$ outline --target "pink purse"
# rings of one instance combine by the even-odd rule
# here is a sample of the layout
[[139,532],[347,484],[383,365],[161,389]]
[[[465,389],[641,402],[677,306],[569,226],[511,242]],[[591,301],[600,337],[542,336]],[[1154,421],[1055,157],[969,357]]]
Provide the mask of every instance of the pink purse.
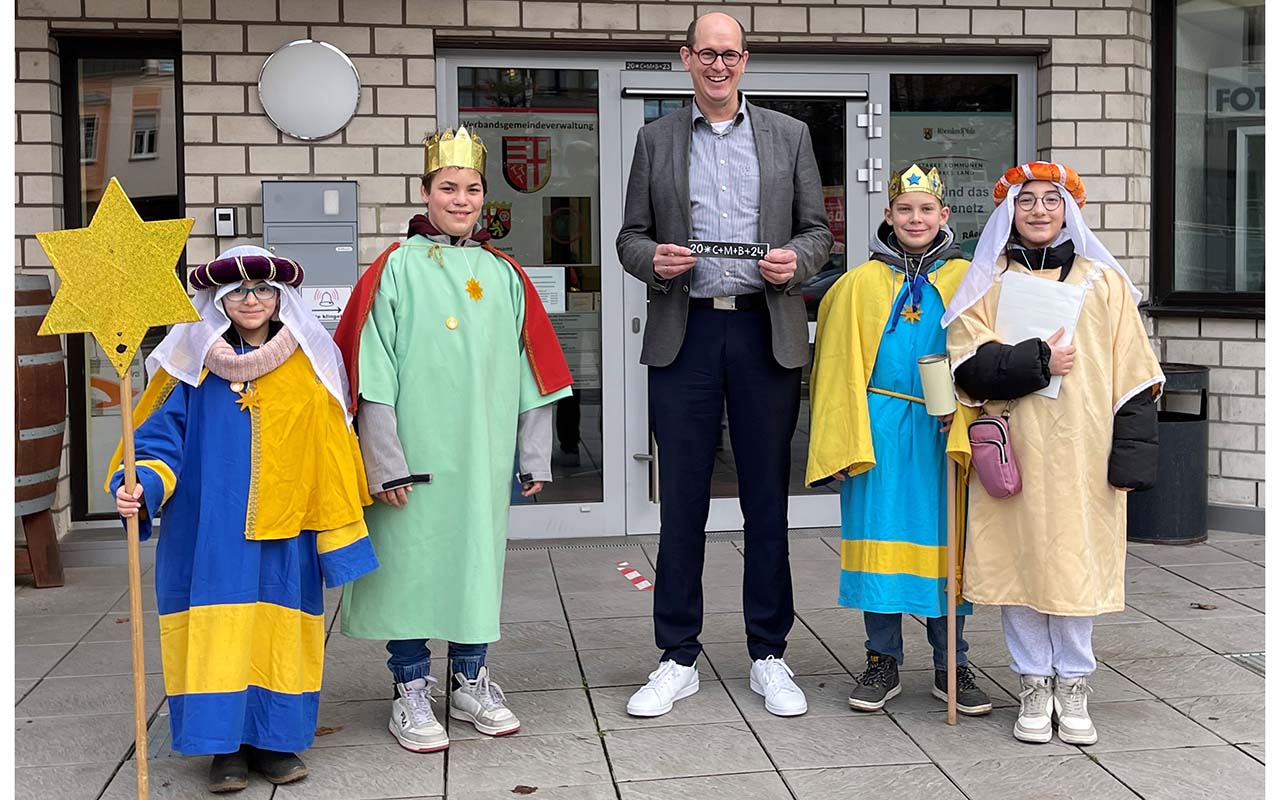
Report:
[[991,497],[999,499],[1010,497],[1021,491],[1022,483],[1010,437],[1009,416],[1015,401],[1007,404],[1003,414],[997,416],[984,413],[970,424],[968,430],[972,456],[971,463],[983,486]]

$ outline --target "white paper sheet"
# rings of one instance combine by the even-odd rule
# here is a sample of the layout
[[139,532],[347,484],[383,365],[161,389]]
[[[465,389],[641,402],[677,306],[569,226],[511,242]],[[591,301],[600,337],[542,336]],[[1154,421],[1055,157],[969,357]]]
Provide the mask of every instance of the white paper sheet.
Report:
[[[1071,345],[1085,295],[1085,287],[1010,271],[1004,274],[1001,293],[997,311],[995,332],[1001,341],[1008,344],[1016,344],[1031,338],[1048,339],[1061,327],[1065,333],[1055,346]],[[1048,386],[1034,393],[1051,398],[1057,399],[1063,376],[1053,376]]]

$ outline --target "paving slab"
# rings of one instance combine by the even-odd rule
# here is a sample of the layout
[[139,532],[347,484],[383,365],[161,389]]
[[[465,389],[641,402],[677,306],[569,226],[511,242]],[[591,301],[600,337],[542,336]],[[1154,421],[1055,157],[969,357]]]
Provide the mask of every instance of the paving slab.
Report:
[[73,721],[63,717],[31,717],[18,714],[15,718],[15,737],[14,764],[19,767],[54,766],[93,763],[119,763],[134,744],[134,720],[131,712],[126,714],[103,714],[83,715]]
[[619,789],[622,800],[673,800],[677,798],[696,798],[700,800],[742,800],[747,797],[753,800],[792,800],[792,796],[778,773],[759,772],[740,775],[721,775],[619,783]]
[[60,800],[97,800],[118,767],[118,761],[107,763],[84,764],[35,767],[16,767],[15,798],[56,798]]
[[604,754],[602,736],[594,734],[562,734],[495,739],[489,738],[461,741],[451,744],[448,754],[449,766],[449,782],[451,789],[465,787],[471,791],[511,791],[516,785],[537,786],[541,792],[544,788],[602,784],[610,783],[610,770]]
[[774,764],[781,770],[925,763],[930,759],[887,715],[856,715],[852,713],[843,717],[804,717],[752,720],[751,725]]
[[440,753],[424,754],[412,753],[394,743],[390,744],[324,748],[315,748],[302,755],[311,773],[306,779],[276,788],[273,800],[382,800],[390,798],[441,796],[444,792],[444,755]]
[[1085,748],[1090,755],[1128,750],[1170,749],[1221,745],[1222,739],[1164,702],[1154,701],[1131,701],[1090,705],[1090,714],[1098,734],[1098,742]]
[[1265,617],[1260,615],[1238,618],[1223,622],[1212,620],[1183,620],[1171,621],[1167,624],[1184,636],[1217,653],[1244,653],[1263,652],[1265,648]]
[[1229,743],[1236,744],[1263,744],[1265,736],[1265,695],[1261,692],[1250,694],[1222,695],[1199,697],[1184,697],[1168,701],[1175,708]]
[[611,731],[604,739],[616,779],[620,782],[709,775],[757,772],[775,772],[768,757],[746,722]]
[[1256,564],[1242,561],[1232,564],[1203,564],[1188,566],[1171,566],[1166,568],[1171,572],[1204,587],[1212,589],[1232,589],[1265,587],[1265,567]]
[[744,719],[722,682],[706,677],[701,677],[698,692],[688,697],[675,702],[671,711],[659,717],[633,717],[626,712],[627,701],[634,692],[639,689],[639,685],[615,687],[592,688],[590,694],[599,728],[607,731],[667,727],[682,725],[696,725],[710,723],[738,723]]
[[1264,798],[1264,766],[1234,747],[1211,747],[1100,753],[1097,757],[1101,765],[1146,800],[1220,800],[1225,797]]
[[1234,564],[1245,560],[1227,550],[1207,544],[1179,546],[1146,544],[1132,544],[1128,546],[1128,554],[1136,557],[1147,563],[1158,566],[1170,567],[1203,564]]
[[76,644],[102,619],[102,613],[67,613],[65,614],[37,614],[25,616],[15,616],[14,621],[14,644],[20,646],[27,645]]
[[1113,660],[1108,662],[1109,666],[1157,697],[1163,698],[1197,696],[1209,690],[1212,694],[1225,695],[1258,693],[1263,691],[1266,680],[1251,671],[1219,655],[1203,655],[1162,658],[1152,658],[1132,660]]
[[962,800],[964,796],[938,767],[932,764],[910,764],[906,765],[826,768],[813,770],[789,770],[782,773],[784,778],[798,800],[828,800],[832,798],[861,797],[893,798],[893,800]]
[[1036,800],[1134,800],[1137,796],[1088,756],[1076,754],[1039,757],[982,760],[968,765],[947,766],[946,773],[968,797],[984,800],[1024,800],[1032,797]]

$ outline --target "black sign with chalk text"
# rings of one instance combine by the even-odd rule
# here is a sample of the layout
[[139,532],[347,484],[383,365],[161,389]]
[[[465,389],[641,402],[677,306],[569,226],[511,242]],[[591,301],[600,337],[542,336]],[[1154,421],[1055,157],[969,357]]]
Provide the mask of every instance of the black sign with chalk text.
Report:
[[771,247],[766,243],[749,243],[702,241],[689,241],[689,247],[692,255],[725,258],[752,260],[758,261],[764,259]]

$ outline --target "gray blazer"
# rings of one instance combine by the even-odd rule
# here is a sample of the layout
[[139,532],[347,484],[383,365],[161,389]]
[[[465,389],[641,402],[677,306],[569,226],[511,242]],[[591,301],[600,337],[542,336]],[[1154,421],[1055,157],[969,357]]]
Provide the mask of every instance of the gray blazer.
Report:
[[[691,234],[688,164],[692,132],[692,106],[687,106],[644,126],[639,132],[627,188],[624,221],[616,241],[617,254],[627,272],[648,284],[648,320],[645,328],[641,362],[650,366],[665,367],[673,362],[680,351],[685,332],[692,270],[664,282],[654,272],[653,259],[658,243],[688,244]],[[797,253],[796,273],[786,286],[769,285],[765,298],[771,320],[773,355],[783,368],[801,367],[809,361],[807,316],[799,285],[826,264],[833,244],[822,196],[821,181],[807,124],[787,115],[752,105],[750,111],[761,177],[760,237],[772,247],[789,248]]]

